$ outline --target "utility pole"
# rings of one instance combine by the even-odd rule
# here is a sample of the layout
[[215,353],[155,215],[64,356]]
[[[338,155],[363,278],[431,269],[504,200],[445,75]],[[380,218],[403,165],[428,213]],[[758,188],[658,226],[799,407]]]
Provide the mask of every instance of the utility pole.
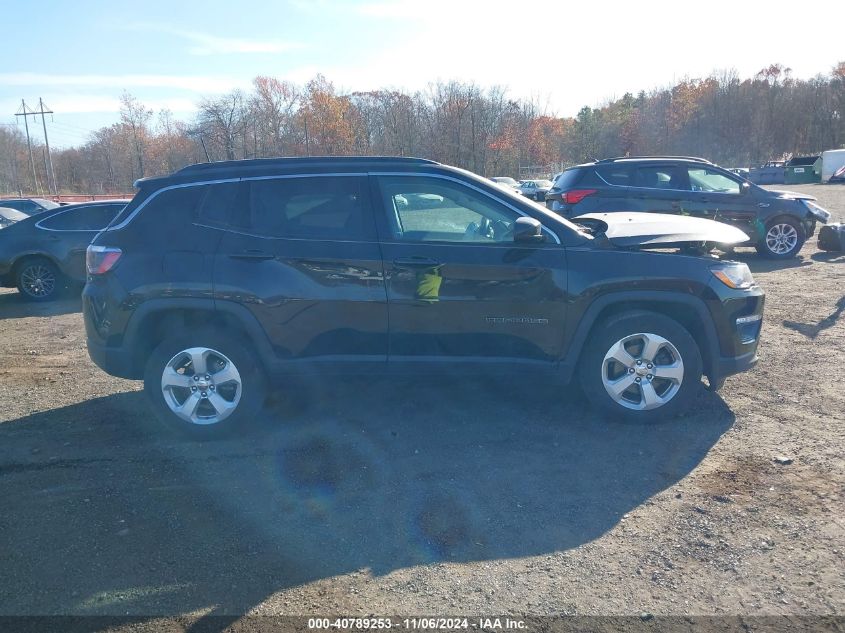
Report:
[[211,162],[210,157],[208,151],[204,142],[204,139],[202,134],[199,135],[200,142],[206,157],[206,162]]
[[41,191],[39,184],[36,173],[31,141],[28,128],[28,121],[27,117],[29,113],[35,115],[35,111],[30,110],[26,105],[24,100],[22,98],[22,102],[21,110],[14,116],[23,116],[24,118],[27,142],[28,148],[33,181],[35,189],[40,195]]
[[53,110],[45,110],[42,98],[39,98],[39,111],[41,115],[45,141],[48,171],[47,173],[48,177],[48,181],[52,180],[53,195],[58,196],[57,184],[53,167],[49,143],[47,135],[46,124],[44,115],[47,113],[53,114]]

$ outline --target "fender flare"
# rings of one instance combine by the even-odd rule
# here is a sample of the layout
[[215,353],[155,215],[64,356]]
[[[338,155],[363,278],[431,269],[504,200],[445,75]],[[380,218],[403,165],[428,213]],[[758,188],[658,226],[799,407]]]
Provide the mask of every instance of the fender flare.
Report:
[[704,367],[706,376],[713,377],[720,354],[719,339],[710,313],[703,300],[695,296],[673,291],[644,290],[640,291],[630,291],[612,292],[596,297],[588,306],[575,329],[566,352],[560,363],[560,368],[567,383],[571,378],[576,364],[583,350],[590,332],[598,320],[601,313],[607,308],[618,304],[635,303],[680,305],[693,309],[703,327],[705,340],[697,342],[704,358],[709,360]]
[[148,317],[157,313],[177,312],[184,310],[207,312],[211,315],[218,315],[222,313],[233,317],[238,321],[247,337],[253,346],[265,368],[271,367],[274,360],[274,354],[272,346],[266,334],[254,315],[244,305],[224,300],[217,300],[210,298],[184,298],[151,299],[141,303],[135,310],[127,325],[124,337],[124,345],[127,349],[135,350],[138,333],[141,327]]

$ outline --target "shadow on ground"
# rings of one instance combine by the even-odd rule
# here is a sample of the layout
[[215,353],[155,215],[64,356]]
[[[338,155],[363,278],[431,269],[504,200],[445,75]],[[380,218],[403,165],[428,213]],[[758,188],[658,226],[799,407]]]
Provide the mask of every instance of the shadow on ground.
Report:
[[800,254],[796,257],[781,260],[765,258],[754,251],[737,251],[727,256],[727,259],[743,262],[747,264],[752,273],[758,273],[771,272],[785,269],[802,267],[812,265],[812,261]]
[[832,313],[815,324],[811,323],[803,323],[787,320],[783,320],[783,325],[788,328],[797,331],[811,339],[817,338],[820,333],[836,324],[836,323],[845,311],[845,294],[837,301],[836,308]]
[[815,261],[828,263],[845,263],[845,253],[841,252],[831,252],[819,251],[811,255],[811,258]]
[[53,316],[81,311],[81,297],[79,288],[67,289],[62,291],[61,295],[55,300],[43,302],[37,302],[25,300],[18,291],[0,293],[0,319],[15,318]]
[[554,384],[471,380],[349,379],[318,382],[288,390],[298,394],[294,402],[279,396],[264,413],[264,428],[240,439],[195,444],[168,436],[152,423],[141,392],[123,393],[29,416],[0,425],[0,530],[4,560],[0,573],[0,614],[163,615],[211,609],[202,627],[217,630],[283,589],[364,569],[377,576],[414,565],[526,557],[575,548],[604,534],[626,513],[688,475],[735,420],[719,396],[703,392],[692,416],[651,426],[630,426],[598,419],[578,397]]

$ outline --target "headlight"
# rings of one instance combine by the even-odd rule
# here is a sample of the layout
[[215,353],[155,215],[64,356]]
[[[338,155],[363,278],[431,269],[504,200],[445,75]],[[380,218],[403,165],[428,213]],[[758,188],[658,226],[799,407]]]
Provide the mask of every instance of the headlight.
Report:
[[747,265],[743,263],[731,263],[733,264],[722,265],[711,268],[712,274],[728,287],[736,289],[746,289],[755,285],[754,279]]
[[801,199],[802,202],[810,213],[821,222],[826,224],[829,220],[832,214],[817,204],[809,200]]

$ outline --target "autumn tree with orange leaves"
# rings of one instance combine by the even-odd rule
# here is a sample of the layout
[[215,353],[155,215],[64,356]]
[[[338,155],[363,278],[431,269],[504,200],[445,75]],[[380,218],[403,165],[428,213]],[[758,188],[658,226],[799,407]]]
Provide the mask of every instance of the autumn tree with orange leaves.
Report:
[[[60,189],[70,193],[130,193],[135,178],[171,172],[191,162],[277,156],[334,155],[389,155],[426,157],[486,175],[547,176],[568,164],[611,156],[653,154],[686,154],[702,156],[720,163],[745,166],[790,154],[810,154],[845,145],[845,62],[837,63],[828,74],[800,81],[784,66],[773,64],[744,80],[731,70],[700,79],[686,78],[669,87],[630,93],[595,107],[585,106],[573,117],[557,117],[531,100],[513,99],[503,86],[486,87],[456,81],[436,82],[417,92],[382,89],[345,93],[321,74],[303,85],[267,76],[256,76],[249,91],[234,91],[200,100],[196,117],[188,122],[177,121],[168,111],[154,113],[133,95],[123,94],[119,121],[93,132],[81,146],[53,151],[54,169]],[[0,126],[0,194],[45,194],[46,173],[36,160],[36,181],[32,180],[25,138],[17,128]],[[34,153],[44,149],[34,139]]]

